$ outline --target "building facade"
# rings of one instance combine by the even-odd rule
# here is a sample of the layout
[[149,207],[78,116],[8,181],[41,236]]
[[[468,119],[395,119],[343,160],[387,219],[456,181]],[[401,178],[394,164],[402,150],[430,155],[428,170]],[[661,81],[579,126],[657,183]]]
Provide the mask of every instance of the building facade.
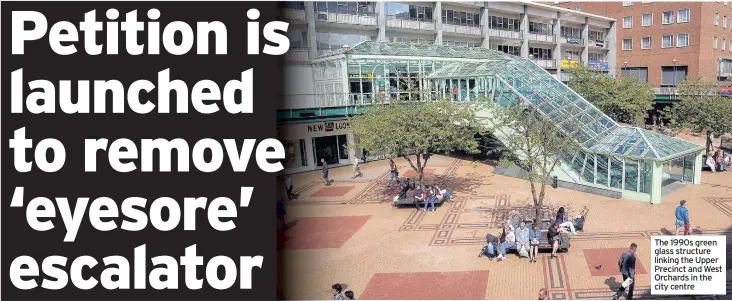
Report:
[[676,85],[688,77],[693,78],[700,77],[711,81],[725,80],[732,75],[732,4],[727,1],[703,2],[628,1],[618,2],[567,2],[556,3],[559,7],[606,16],[617,20],[616,68],[621,71],[618,75],[634,75],[654,86],[657,103],[667,103],[675,99]]
[[[377,91],[388,90],[388,95],[403,93],[401,85],[395,80],[371,81],[374,71],[313,67],[320,57],[346,49],[364,41],[403,43],[413,45],[440,45],[452,47],[489,48],[513,55],[531,59],[555,78],[566,82],[568,76],[560,70],[576,64],[584,64],[613,77],[616,73],[616,23],[614,19],[543,4],[528,2],[333,2],[281,2],[281,18],[291,24],[287,32],[292,47],[286,56],[286,85],[278,117],[280,137],[288,147],[288,159],[285,173],[318,169],[322,158],[330,164],[344,165],[361,156],[361,151],[346,147],[358,138],[346,133],[348,115],[357,114],[360,106],[380,97]],[[446,83],[461,91],[473,89],[469,81]]]

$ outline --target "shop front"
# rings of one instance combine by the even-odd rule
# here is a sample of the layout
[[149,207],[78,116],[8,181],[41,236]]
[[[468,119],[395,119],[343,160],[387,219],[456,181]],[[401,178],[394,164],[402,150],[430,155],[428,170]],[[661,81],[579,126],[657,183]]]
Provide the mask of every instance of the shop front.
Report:
[[348,120],[340,120],[338,121],[330,121],[310,123],[292,124],[282,125],[278,126],[278,137],[285,147],[286,157],[283,163],[285,169],[283,173],[294,173],[308,171],[320,168],[323,160],[330,166],[348,165],[356,155],[356,151],[348,147],[354,144],[353,135],[347,132],[350,125]]

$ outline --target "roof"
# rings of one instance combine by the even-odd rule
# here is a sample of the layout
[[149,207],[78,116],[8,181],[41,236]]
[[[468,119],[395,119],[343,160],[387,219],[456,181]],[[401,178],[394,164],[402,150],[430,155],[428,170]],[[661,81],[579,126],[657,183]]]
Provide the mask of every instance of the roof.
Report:
[[323,58],[342,54],[349,55],[396,56],[442,57],[449,58],[477,59],[484,60],[510,60],[517,57],[495,50],[477,47],[432,45],[366,41],[362,41],[350,47],[327,53],[316,58]]

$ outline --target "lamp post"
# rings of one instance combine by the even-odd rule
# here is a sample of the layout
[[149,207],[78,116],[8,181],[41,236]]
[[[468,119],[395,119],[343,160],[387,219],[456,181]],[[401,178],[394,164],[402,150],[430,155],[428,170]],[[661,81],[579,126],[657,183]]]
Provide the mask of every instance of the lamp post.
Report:
[[[628,71],[627,70],[628,61],[624,61],[623,63],[624,65],[623,70],[624,70]],[[622,77],[622,71],[621,69],[621,74],[620,74]]]
[[675,59],[672,60],[673,66],[673,77],[674,77],[673,81],[674,93],[672,93],[671,98],[674,99],[675,99],[675,92],[677,88],[677,81],[676,66],[677,60]]

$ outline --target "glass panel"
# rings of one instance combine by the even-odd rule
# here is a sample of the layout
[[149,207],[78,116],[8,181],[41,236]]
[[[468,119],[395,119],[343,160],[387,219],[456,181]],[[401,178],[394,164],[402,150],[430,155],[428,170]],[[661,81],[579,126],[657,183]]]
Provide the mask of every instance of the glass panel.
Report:
[[683,181],[693,182],[695,159],[696,155],[688,155],[684,157]]
[[604,186],[608,186],[608,179],[607,175],[608,171],[608,160],[607,156],[597,154],[597,181],[596,183]]
[[622,188],[622,176],[623,162],[619,159],[615,157],[611,157],[610,179],[610,187],[617,188]]
[[584,180],[590,183],[594,183],[594,179],[595,175],[594,171],[595,165],[595,155],[593,154],[588,154],[587,157],[582,177]]
[[625,159],[625,184],[624,189],[631,191],[637,191],[638,171],[638,163],[637,161]]

